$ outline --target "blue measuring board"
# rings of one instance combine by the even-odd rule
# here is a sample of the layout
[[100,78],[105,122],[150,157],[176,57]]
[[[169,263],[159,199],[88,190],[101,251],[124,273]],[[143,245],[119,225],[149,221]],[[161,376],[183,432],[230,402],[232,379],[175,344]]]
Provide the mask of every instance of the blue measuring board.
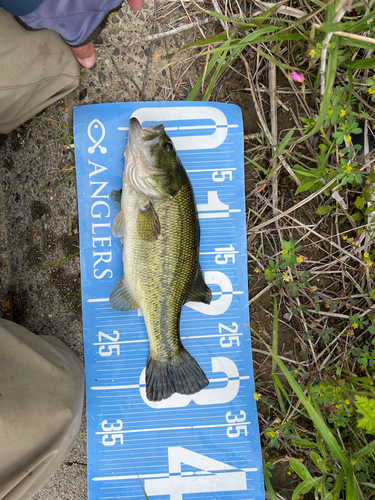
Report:
[[[83,321],[86,370],[89,500],[144,499],[143,487],[150,500],[264,500],[261,454],[254,386],[248,306],[246,229],[244,187],[243,132],[241,110],[236,106],[227,104],[186,102],[140,102],[92,105],[75,107],[74,126],[79,212]],[[110,294],[123,276],[121,241],[110,233],[117,212],[110,200],[110,192],[121,188],[124,165],[123,153],[127,142],[129,119],[136,116],[143,128],[163,123],[192,182],[198,210],[201,232],[200,261],[205,279],[213,294],[211,305],[191,301],[183,306],[180,331],[183,344],[203,369],[210,383],[204,390],[191,396],[176,394],[160,403],[147,401],[145,388],[145,368],[149,350],[147,334],[141,311],[119,312],[110,308],[108,301]]]

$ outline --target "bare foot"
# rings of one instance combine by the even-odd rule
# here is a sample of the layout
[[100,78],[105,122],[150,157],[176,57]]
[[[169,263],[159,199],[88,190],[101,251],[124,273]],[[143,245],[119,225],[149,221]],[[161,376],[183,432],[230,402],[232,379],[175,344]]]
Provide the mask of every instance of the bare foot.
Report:
[[[90,68],[94,66],[95,62],[95,51],[93,42],[91,42],[85,46],[77,47],[70,47],[73,53],[79,62],[83,67]],[[133,0],[138,2],[141,0]]]

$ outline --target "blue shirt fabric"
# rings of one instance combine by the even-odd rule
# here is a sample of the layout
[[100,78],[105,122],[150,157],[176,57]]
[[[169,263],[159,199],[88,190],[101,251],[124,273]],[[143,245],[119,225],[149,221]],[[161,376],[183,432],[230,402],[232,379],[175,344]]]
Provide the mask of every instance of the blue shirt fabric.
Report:
[[41,4],[43,0],[0,0],[0,6],[12,14],[16,16],[26,15],[32,12]]
[[[26,14],[16,14],[22,25],[28,29],[48,29],[53,30],[59,33],[67,44],[71,46],[79,46],[86,43],[97,29],[104,27],[102,25],[109,13],[119,7],[123,3],[119,0],[0,0],[0,6],[6,3],[15,5],[30,3],[36,4],[36,8],[32,11]],[[13,11],[4,6],[5,9],[14,14]]]

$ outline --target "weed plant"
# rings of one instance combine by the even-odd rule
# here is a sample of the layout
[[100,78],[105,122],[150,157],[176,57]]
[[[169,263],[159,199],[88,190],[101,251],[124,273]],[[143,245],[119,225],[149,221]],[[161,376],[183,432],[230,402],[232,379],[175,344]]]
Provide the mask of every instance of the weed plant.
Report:
[[[268,395],[275,396],[277,401],[260,418],[265,457],[264,464],[265,485],[271,498],[284,498],[272,483],[272,473],[276,460],[289,460],[289,476],[296,479],[291,496],[295,500],[306,494],[315,499],[369,499],[375,496],[375,292],[374,281],[375,189],[375,157],[369,149],[369,137],[373,134],[375,119],[375,78],[373,70],[375,63],[375,6],[371,0],[297,0],[272,4],[257,1],[250,13],[241,12],[238,2],[230,2],[215,3],[215,12],[194,4],[206,14],[218,18],[227,31],[198,41],[180,49],[205,60],[205,68],[186,99],[215,99],[215,92],[224,76],[241,58],[258,117],[262,136],[254,139],[244,158],[257,177],[257,182],[249,197],[251,204],[248,215],[248,243],[252,270],[248,279],[257,301],[266,291],[274,296],[273,310],[268,312],[273,319],[272,346],[268,346],[257,327],[252,328],[253,338],[261,340],[272,357],[272,388],[262,382],[258,384],[256,397],[267,404]],[[270,77],[273,64],[295,94],[294,128],[280,131],[269,125],[263,102],[269,83],[269,96],[279,91]],[[293,359],[278,351],[280,320],[294,330],[298,348]],[[359,144],[359,136],[364,137],[363,145]]]

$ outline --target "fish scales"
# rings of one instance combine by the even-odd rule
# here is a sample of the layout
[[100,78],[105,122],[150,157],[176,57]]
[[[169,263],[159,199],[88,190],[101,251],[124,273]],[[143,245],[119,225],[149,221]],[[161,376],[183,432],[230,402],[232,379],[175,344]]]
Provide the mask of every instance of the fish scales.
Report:
[[[198,258],[195,222],[196,217],[190,184],[187,179],[179,192],[171,202],[154,202],[154,208],[159,218],[161,231],[156,241],[146,241],[140,237],[134,237],[124,241],[123,259],[125,274],[125,279],[136,300],[142,309],[147,329],[150,339],[150,352],[156,359],[167,360],[179,347],[179,323],[182,304],[186,299],[191,289],[195,275]],[[126,213],[133,213],[126,220],[126,233],[137,234],[140,223],[137,218],[139,206],[143,204],[140,195],[129,194],[129,210],[125,204]]]
[[182,305],[189,300],[210,303],[212,295],[204,280],[199,263],[199,245],[200,231],[194,195],[190,181],[176,153],[172,142],[165,132],[163,125],[142,129],[138,121],[132,117],[129,126],[129,138],[125,153],[125,164],[122,192],[112,192],[111,199],[119,212],[114,221],[112,231],[115,236],[122,237],[124,245],[123,254],[124,276],[111,295],[110,304],[115,310],[127,311],[141,308],[146,325],[150,347],[146,370],[146,396],[151,401],[159,401],[167,398],[176,392],[183,394],[194,394],[208,385],[208,380],[197,362],[186,350],[180,340],[179,326]]

